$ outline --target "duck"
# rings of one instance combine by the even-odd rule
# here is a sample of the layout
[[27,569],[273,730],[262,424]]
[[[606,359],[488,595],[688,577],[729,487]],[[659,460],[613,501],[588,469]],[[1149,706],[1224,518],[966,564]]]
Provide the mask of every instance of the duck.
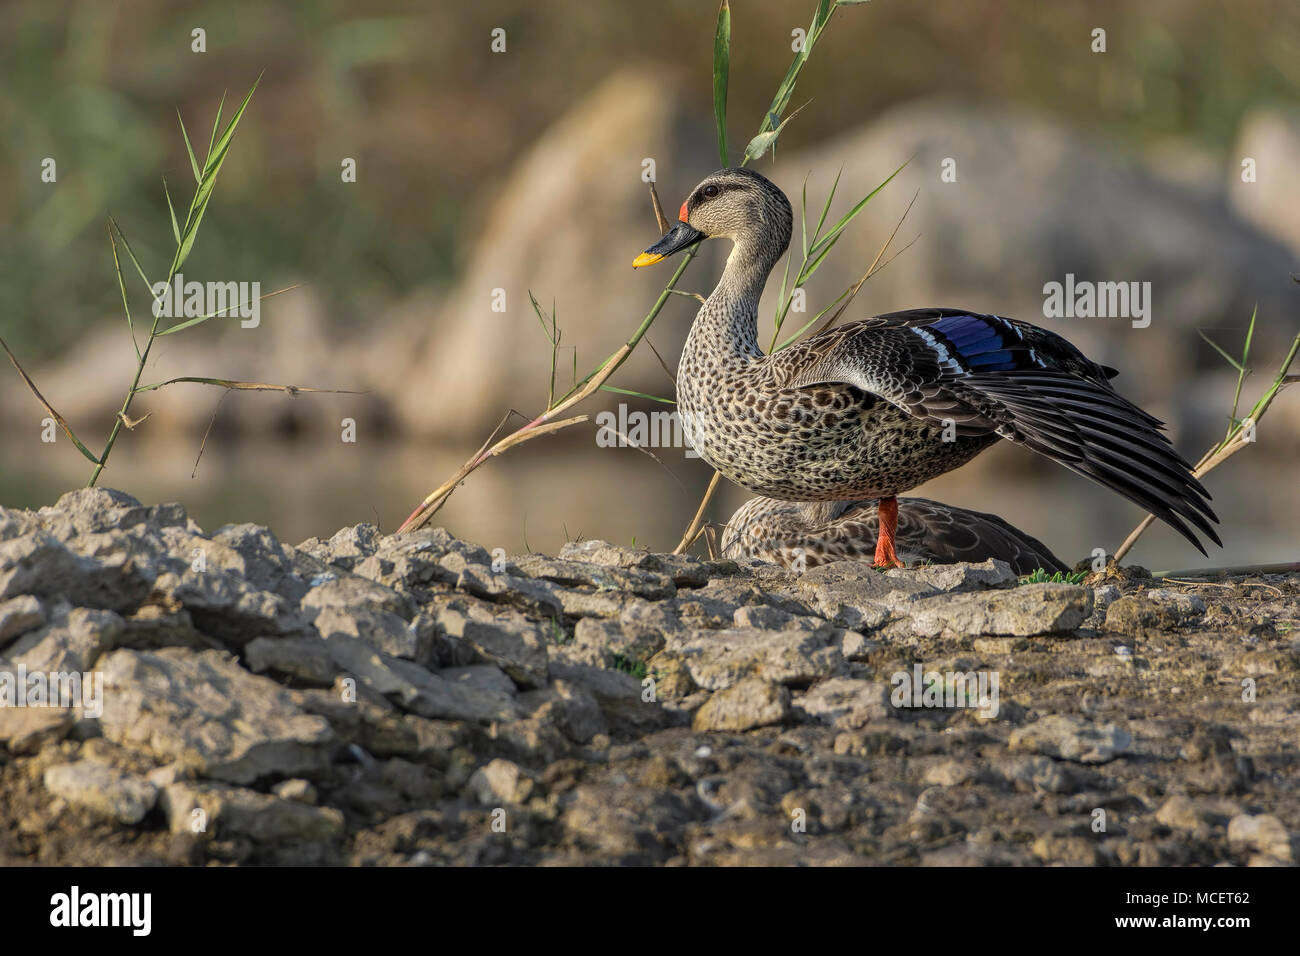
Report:
[[[754,558],[800,571],[834,561],[860,561],[873,557],[877,545],[879,524],[878,501],[792,502],[757,496],[746,501],[730,518],[722,534],[721,555],[728,559]],[[920,564],[943,564],[957,562],[982,562],[991,558],[1005,561],[1017,575],[1026,575],[1040,569],[1048,573],[1068,573],[1069,568],[1041,542],[996,515],[964,509],[929,499],[900,497],[894,547],[900,559]]]
[[1091,361],[1063,337],[1025,321],[953,307],[912,309],[842,323],[769,354],[760,347],[757,329],[758,303],[769,275],[791,243],[792,207],[780,188],[753,169],[737,167],[716,170],[697,184],[680,207],[677,223],[633,261],[634,268],[649,266],[710,239],[731,240],[732,247],[716,287],[699,308],[686,339],[676,378],[678,409],[686,442],[728,480],[755,494],[780,501],[811,502],[876,500],[880,527],[874,559],[882,568],[903,566],[897,555],[898,495],[961,466],[1001,439],[1018,444],[1110,489],[1168,524],[1205,554],[1198,532],[1220,546],[1209,495],[1162,431],[1163,423],[1116,392],[1111,382],[1118,370]]

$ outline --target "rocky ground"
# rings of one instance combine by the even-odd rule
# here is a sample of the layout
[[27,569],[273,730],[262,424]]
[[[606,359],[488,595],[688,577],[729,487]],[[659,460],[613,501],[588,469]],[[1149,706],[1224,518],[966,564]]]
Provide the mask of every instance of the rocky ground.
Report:
[[[1079,584],[1021,584],[998,562],[887,572],[841,562],[797,575],[770,567],[653,554],[585,540],[554,557],[494,555],[439,530],[385,538],[365,524],[291,547],[251,524],[204,532],[175,504],[146,507],[118,491],[76,491],[38,513],[0,509],[0,704],[0,863],[645,864],[1290,864],[1300,851],[1300,641],[1300,576],[1253,576],[1199,584],[1153,581],[1138,569],[1108,568]],[[76,706],[16,706],[49,674],[90,674]]]

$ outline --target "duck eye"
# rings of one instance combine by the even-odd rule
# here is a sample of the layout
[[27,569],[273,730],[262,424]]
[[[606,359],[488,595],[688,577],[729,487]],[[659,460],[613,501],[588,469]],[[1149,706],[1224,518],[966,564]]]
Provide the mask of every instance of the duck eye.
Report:
[[720,190],[718,186],[712,184],[707,186],[702,190],[702,194],[704,197],[709,199],[714,198],[719,194]]

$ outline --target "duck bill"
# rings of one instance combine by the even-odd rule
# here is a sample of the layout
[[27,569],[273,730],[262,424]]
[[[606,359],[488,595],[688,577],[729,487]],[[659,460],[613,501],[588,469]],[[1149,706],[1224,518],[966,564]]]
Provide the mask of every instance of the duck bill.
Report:
[[675,253],[696,244],[705,238],[704,234],[684,222],[679,222],[657,242],[642,253],[633,262],[634,269],[654,264]]

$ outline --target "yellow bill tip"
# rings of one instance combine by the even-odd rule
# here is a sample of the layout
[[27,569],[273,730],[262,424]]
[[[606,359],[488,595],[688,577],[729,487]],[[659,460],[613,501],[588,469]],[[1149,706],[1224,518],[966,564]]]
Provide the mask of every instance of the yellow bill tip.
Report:
[[652,265],[661,261],[665,257],[661,255],[644,252],[637,256],[633,263],[633,267],[636,268]]

